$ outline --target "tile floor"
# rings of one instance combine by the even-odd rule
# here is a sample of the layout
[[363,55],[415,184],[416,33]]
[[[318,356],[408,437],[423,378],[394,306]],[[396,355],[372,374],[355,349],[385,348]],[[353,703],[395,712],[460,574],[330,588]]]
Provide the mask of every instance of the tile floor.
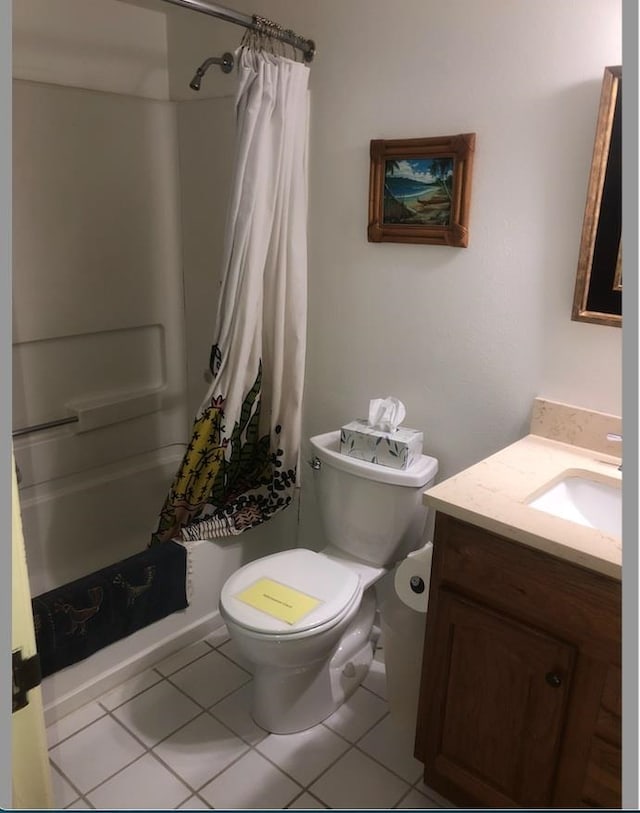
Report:
[[393,729],[387,706],[383,652],[379,649],[365,682],[335,714],[312,729],[292,735],[272,735],[255,725],[249,714],[250,675],[224,629],[220,630],[169,657],[47,728],[56,807],[71,809],[195,809],[228,808],[232,809],[439,808],[452,806],[421,782],[422,765],[413,757],[411,744]]

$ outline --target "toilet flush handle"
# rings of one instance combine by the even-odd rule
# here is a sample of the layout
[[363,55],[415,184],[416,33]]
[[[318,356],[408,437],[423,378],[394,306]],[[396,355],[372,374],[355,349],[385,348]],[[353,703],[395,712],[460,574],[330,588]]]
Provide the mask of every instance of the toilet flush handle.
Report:
[[309,466],[315,471],[319,470],[321,467],[321,462],[320,460],[316,455],[309,460],[308,461]]

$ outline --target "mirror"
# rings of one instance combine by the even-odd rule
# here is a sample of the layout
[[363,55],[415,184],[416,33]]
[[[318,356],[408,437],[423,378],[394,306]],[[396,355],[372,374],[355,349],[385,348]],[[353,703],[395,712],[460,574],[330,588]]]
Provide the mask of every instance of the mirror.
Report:
[[621,184],[622,66],[605,67],[599,107],[594,147],[581,240],[572,314],[572,320],[618,326],[622,325],[622,259],[621,236],[622,207]]

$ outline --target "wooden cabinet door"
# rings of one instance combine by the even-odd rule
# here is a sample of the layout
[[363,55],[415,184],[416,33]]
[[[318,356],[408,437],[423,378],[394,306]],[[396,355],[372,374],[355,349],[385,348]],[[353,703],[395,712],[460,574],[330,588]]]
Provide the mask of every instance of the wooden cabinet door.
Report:
[[622,805],[621,790],[622,755],[621,748],[622,729],[621,684],[621,668],[614,665],[609,665],[599,707],[588,759],[581,799],[584,805],[591,807],[618,808]]
[[437,594],[429,652],[438,654],[424,663],[423,686],[431,692],[420,707],[424,718],[419,721],[418,748],[422,750],[426,782],[457,802],[492,807],[514,806],[548,807],[552,797],[554,775],[575,654],[573,647],[445,589],[440,589]]

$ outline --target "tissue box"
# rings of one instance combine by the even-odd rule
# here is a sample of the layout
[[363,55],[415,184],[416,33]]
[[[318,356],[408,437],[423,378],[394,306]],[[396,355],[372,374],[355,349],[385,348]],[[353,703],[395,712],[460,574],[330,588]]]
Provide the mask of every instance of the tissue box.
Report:
[[400,427],[394,432],[387,432],[372,428],[366,419],[357,419],[341,427],[341,440],[340,449],[341,453],[362,460],[398,469],[407,469],[422,452],[423,446],[423,432],[405,427]]

